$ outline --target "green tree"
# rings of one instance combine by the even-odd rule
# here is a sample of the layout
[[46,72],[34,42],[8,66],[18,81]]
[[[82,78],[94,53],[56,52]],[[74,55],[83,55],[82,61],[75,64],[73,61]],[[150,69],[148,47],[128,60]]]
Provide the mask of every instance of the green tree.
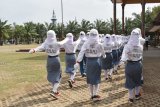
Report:
[[134,22],[132,18],[125,18],[125,35],[130,35],[131,32],[133,28],[134,24]]
[[3,44],[4,39],[8,38],[10,36],[8,35],[11,29],[11,25],[9,24],[7,24],[7,20],[3,21],[0,19],[0,46],[4,45]]
[[44,38],[46,35],[47,30],[44,24],[38,23],[36,25],[36,34],[37,32],[36,39],[37,44],[38,43],[42,43],[44,39]]
[[152,13],[151,14],[152,20],[154,20],[160,11],[160,5],[158,6],[156,6],[152,8]]
[[94,24],[90,23],[90,21],[88,21],[84,19],[83,19],[80,24],[79,28],[79,32],[80,31],[88,32],[92,27],[93,29],[93,25]]
[[69,21],[66,26],[65,30],[65,34],[68,33],[73,33],[74,36],[75,34],[75,36],[79,34],[79,28],[80,26],[77,21]]
[[[62,30],[62,24],[60,23],[59,22],[56,26],[56,31],[55,29],[56,35],[58,40],[62,40],[63,39]],[[63,27],[64,29],[64,24]]]
[[[117,31],[116,29],[116,34],[122,34],[122,25],[119,19],[116,19],[116,27]],[[110,31],[109,29],[107,33],[112,34],[114,33],[114,22],[112,18],[109,19],[111,20],[107,22],[110,24],[108,24]]]
[[22,43],[22,40],[24,36],[24,31],[25,33],[23,25],[17,25],[16,23],[12,24],[14,25],[13,28],[13,36],[12,40],[14,38],[16,46],[18,43],[19,45],[20,40]]
[[45,26],[47,31],[50,30],[56,30],[56,25],[54,24],[45,22]]
[[24,36],[27,43],[28,44],[32,43],[33,40],[36,35],[37,35],[36,30],[36,25],[32,22],[26,22],[28,23],[24,23]]
[[100,20],[96,19],[98,20],[94,21],[94,28],[97,29],[100,34],[106,34],[107,30],[107,24],[108,26],[107,22]]

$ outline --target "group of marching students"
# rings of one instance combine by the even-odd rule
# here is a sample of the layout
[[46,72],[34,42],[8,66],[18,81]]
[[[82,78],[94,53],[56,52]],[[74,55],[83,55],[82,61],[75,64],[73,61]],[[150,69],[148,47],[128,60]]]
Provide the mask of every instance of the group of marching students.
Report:
[[[48,55],[46,69],[47,67],[47,79],[51,84],[53,88],[50,95],[57,99],[59,94],[58,88],[60,85],[62,71],[61,67],[60,58],[59,56],[61,48],[64,48],[65,52],[65,61],[66,67],[65,71],[69,76],[68,83],[70,88],[72,88],[75,82],[76,73],[80,67],[80,72],[82,77],[86,77],[86,79],[90,92],[91,100],[96,101],[102,100],[98,93],[101,80],[101,71],[104,71],[106,81],[112,79],[112,74],[117,74],[117,70],[119,65],[125,64],[125,75],[126,79],[125,86],[128,90],[129,94],[129,102],[133,103],[134,99],[140,99],[141,95],[140,92],[140,88],[142,84],[141,80],[142,76],[142,65],[143,49],[143,45],[145,41],[141,35],[141,31],[138,27],[132,31],[130,36],[115,35],[105,34],[107,35],[99,34],[96,29],[92,29],[86,33],[82,31],[79,34],[79,38],[74,42],[74,37],[72,33],[66,34],[66,38],[61,41],[57,41],[55,32],[52,30],[47,31],[47,37],[45,41],[41,45],[36,48],[30,50],[29,53],[34,53],[40,51],[45,51]],[[75,55],[78,50],[78,56]]]

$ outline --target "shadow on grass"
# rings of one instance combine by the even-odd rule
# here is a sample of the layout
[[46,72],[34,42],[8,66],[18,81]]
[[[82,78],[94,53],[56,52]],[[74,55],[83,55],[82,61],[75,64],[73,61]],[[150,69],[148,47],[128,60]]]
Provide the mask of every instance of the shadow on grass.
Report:
[[47,59],[47,55],[43,55],[39,56],[35,56],[26,58],[22,58],[21,60],[46,60]]
[[[44,55],[36,55],[35,57],[35,55],[32,57],[23,58],[20,60],[47,60],[48,55],[46,54]],[[61,62],[64,62],[65,58],[63,57],[65,57],[64,54],[65,53],[62,53],[59,55]]]

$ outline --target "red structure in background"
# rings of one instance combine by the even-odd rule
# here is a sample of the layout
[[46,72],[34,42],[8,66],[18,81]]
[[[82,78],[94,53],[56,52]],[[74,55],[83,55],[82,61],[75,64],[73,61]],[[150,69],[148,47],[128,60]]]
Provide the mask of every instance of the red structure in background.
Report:
[[141,4],[142,8],[142,19],[141,17],[142,25],[141,27],[142,33],[143,38],[145,35],[145,22],[144,24],[145,20],[145,4],[148,3],[160,3],[160,0],[111,0],[113,4],[113,15],[114,19],[113,17],[114,21],[114,34],[116,34],[116,5],[117,3],[121,3],[122,9],[122,29],[123,35],[125,31],[124,26],[124,17],[125,17],[124,13],[125,5],[128,4]]

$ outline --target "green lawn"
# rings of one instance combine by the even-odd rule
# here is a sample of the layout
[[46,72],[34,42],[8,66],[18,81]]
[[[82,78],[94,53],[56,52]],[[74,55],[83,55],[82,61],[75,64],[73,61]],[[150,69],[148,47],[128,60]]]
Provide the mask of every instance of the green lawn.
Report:
[[[47,54],[43,52],[39,52],[34,54],[30,54],[26,52],[14,52],[18,49],[28,49],[39,46],[37,45],[20,45],[14,46],[16,45],[11,45],[9,46],[1,46],[0,49],[0,94],[3,94],[8,91],[7,90],[20,88],[25,86],[30,85],[36,82],[39,82],[46,81],[46,62]],[[62,64],[62,69],[64,69],[64,55],[63,53],[60,55]]]

